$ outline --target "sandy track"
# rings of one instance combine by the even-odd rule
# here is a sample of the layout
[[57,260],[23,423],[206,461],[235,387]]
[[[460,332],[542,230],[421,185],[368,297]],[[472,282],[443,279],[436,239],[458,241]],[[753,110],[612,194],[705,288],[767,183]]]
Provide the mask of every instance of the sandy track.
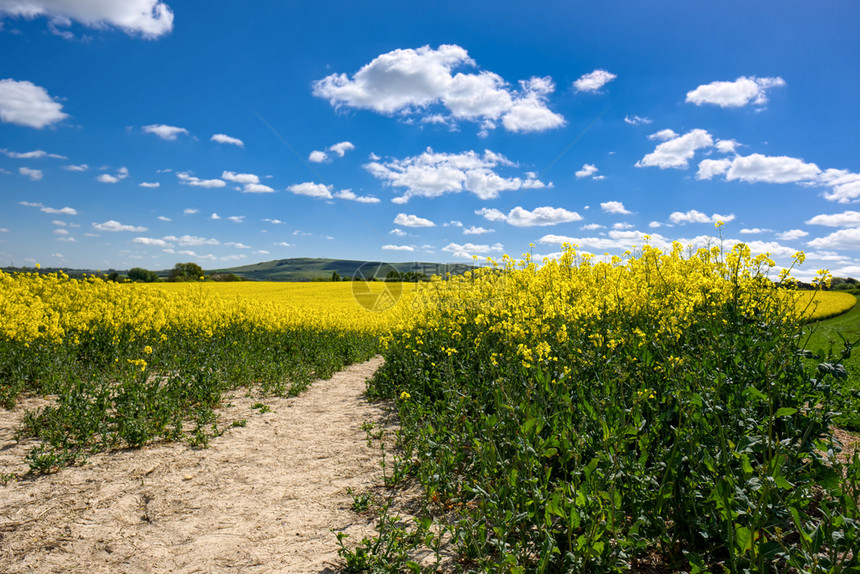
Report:
[[[65,469],[56,474],[0,486],[0,572],[177,572],[261,572],[307,573],[330,572],[338,561],[336,537],[329,529],[343,529],[354,542],[372,530],[367,520],[351,513],[348,487],[359,493],[381,483],[379,450],[367,446],[365,433],[360,427],[365,421],[380,422],[386,414],[384,408],[364,401],[365,380],[382,364],[379,357],[337,373],[329,381],[318,381],[298,398],[254,398],[237,395],[230,400],[233,406],[221,410],[221,422],[245,418],[248,426],[233,428],[211,442],[210,449],[196,450],[184,444],[166,444],[93,456],[85,466]],[[0,433],[0,448],[7,456],[21,447],[9,444],[9,430]],[[249,407],[260,399],[274,411],[263,414]]]

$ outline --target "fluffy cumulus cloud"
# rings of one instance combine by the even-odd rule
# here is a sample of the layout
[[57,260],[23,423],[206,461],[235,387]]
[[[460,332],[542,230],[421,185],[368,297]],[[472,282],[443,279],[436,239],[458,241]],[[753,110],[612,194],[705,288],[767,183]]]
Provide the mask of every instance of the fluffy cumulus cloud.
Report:
[[117,170],[116,175],[107,174],[107,173],[99,175],[96,180],[102,183],[106,183],[111,184],[116,183],[128,177],[129,173],[127,167],[122,167]]
[[[540,244],[553,245],[562,245],[566,243],[571,245],[598,250],[627,249],[643,243],[644,234],[637,231],[610,230],[607,234],[596,237],[574,237],[551,234],[543,236],[539,240]],[[661,249],[671,246],[671,241],[658,234],[650,234],[650,244]]]
[[138,184],[140,187],[149,188],[156,188],[160,187],[160,183],[158,182],[140,182],[142,183]]
[[[695,129],[681,136],[675,136],[659,144],[652,153],[646,155],[636,163],[636,167],[650,167],[686,169],[697,150],[713,146],[713,139],[707,131],[702,129]],[[655,135],[663,133],[658,131]]]
[[[547,97],[556,87],[550,78],[533,78],[520,82],[520,89],[513,89],[498,75],[488,71],[464,72],[456,69],[474,69],[477,65],[462,47],[455,45],[443,45],[436,49],[426,46],[416,49],[399,49],[379,56],[364,66],[350,78],[345,74],[333,74],[313,83],[313,95],[329,100],[331,106],[367,109],[388,115],[398,114],[407,115],[438,116],[445,124],[450,120],[466,120],[479,122],[483,130],[494,129],[500,122],[508,130],[514,132],[542,131],[560,127],[565,124],[564,118],[547,107]],[[447,117],[439,114],[437,106],[442,106],[447,112]]]
[[699,164],[699,169],[696,175],[696,179],[703,180],[709,180],[716,176],[724,174],[728,171],[732,164],[732,160],[723,158],[715,160],[711,159],[702,160]]
[[735,219],[734,214],[726,215],[722,215],[715,213],[710,216],[696,210],[690,210],[686,212],[674,212],[670,214],[670,221],[674,224],[699,223],[715,223],[718,221],[729,222]]
[[428,219],[422,218],[412,214],[398,213],[394,220],[394,224],[406,227],[434,227],[435,223]]
[[210,140],[215,142],[225,144],[234,145],[238,147],[244,148],[244,142],[240,139],[223,134],[215,134],[211,136]]
[[846,211],[836,214],[823,214],[817,215],[806,221],[805,224],[821,225],[833,227],[860,227],[860,212],[856,211]]
[[334,194],[334,197],[341,199],[363,203],[372,204],[380,202],[380,199],[373,196],[360,196],[348,189],[339,191]]
[[498,197],[500,192],[509,190],[532,189],[547,187],[534,173],[526,172],[523,177],[505,177],[496,172],[499,167],[510,167],[516,165],[503,156],[486,149],[482,155],[472,151],[457,154],[437,153],[429,148],[420,155],[386,162],[374,161],[364,166],[366,170],[386,185],[405,190],[403,194],[392,201],[396,203],[406,203],[411,197],[437,197],[449,193],[470,192],[482,199],[493,199]]
[[506,214],[495,208],[483,208],[474,212],[490,221],[497,222],[504,222],[517,227],[547,226],[583,220],[579,214],[565,209],[545,206],[536,208],[530,211],[518,206]]
[[501,253],[505,250],[501,243],[496,243],[492,245],[467,243],[465,244],[450,243],[441,250],[450,253],[455,257],[459,258],[470,259],[477,256],[487,255],[493,253]]
[[781,183],[811,182],[816,180],[821,171],[815,163],[806,163],[800,159],[784,156],[766,156],[759,154],[752,154],[748,156],[739,156],[735,158],[726,173],[726,179],[730,181]]
[[53,32],[65,37],[68,33],[61,30],[71,25],[72,20],[92,28],[116,27],[129,34],[140,35],[148,39],[157,38],[171,31],[173,27],[173,12],[167,4],[158,0],[4,0],[0,0],[0,13],[27,18],[47,17]]
[[592,72],[585,74],[573,82],[573,86],[577,92],[596,92],[609,82],[615,79],[617,75],[601,69],[597,69]]
[[[63,106],[52,98],[45,88],[36,85],[28,81],[17,81],[13,79],[2,79],[0,83],[0,121],[38,129],[57,123],[69,116],[61,110]],[[2,10],[4,0],[0,0],[0,12]]]
[[817,249],[832,250],[836,249],[855,250],[860,249],[860,227],[854,227],[839,230],[826,236],[814,239],[807,242],[809,246]]
[[785,241],[791,241],[805,237],[809,235],[809,233],[803,230],[799,229],[794,229],[776,234],[777,239]]
[[413,246],[405,245],[399,245],[390,244],[386,245],[382,245],[382,250],[401,251],[412,252],[416,250]]
[[177,177],[180,181],[180,183],[194,187],[213,188],[221,188],[226,186],[226,182],[220,179],[201,179],[195,176],[193,176],[188,172],[177,172]]
[[620,214],[624,215],[632,213],[624,207],[623,202],[615,201],[607,201],[600,204],[602,211],[613,214]]
[[598,169],[595,165],[591,164],[584,164],[582,168],[575,172],[575,177],[580,178],[592,177],[595,179],[601,179],[603,176],[597,176]]
[[120,222],[113,220],[109,220],[103,223],[93,223],[92,225],[94,229],[107,232],[119,232],[123,231],[130,232],[143,232],[147,231],[147,227],[143,227],[121,224]]
[[339,157],[344,157],[345,153],[355,149],[355,145],[348,141],[345,141],[334,144],[327,149],[334,153]]
[[232,182],[242,184],[241,191],[244,193],[271,193],[276,190],[266,185],[260,183],[259,175],[248,173],[237,173],[229,171],[223,171],[220,179]]
[[762,106],[767,103],[767,90],[777,87],[781,87],[787,85],[781,77],[766,78],[748,77],[743,76],[734,81],[716,81],[708,84],[702,85],[686,94],[686,102],[700,106],[704,104],[711,104],[726,108],[742,107],[751,103],[756,106]]
[[318,150],[314,150],[309,154],[308,161],[315,163],[321,163],[327,161],[328,157],[327,153]]
[[468,228],[463,228],[463,235],[480,235],[494,232],[494,229],[489,229],[479,226],[471,226]]
[[332,186],[327,186],[321,183],[305,182],[304,183],[296,184],[290,186],[286,189],[295,194],[320,199],[332,199]]
[[151,133],[165,140],[171,141],[176,140],[179,135],[188,135],[189,133],[187,129],[179,127],[162,124],[153,124],[151,125],[143,126],[142,129],[145,133]]
[[842,203],[846,203],[854,201],[860,196],[860,174],[838,169],[828,169],[820,176],[820,182],[825,185],[831,187],[831,191],[824,194],[825,199]]
[[38,169],[34,169],[26,167],[19,167],[19,174],[29,178],[33,181],[37,181],[43,179],[43,171]]
[[665,141],[674,139],[680,136],[673,130],[667,128],[654,133],[649,135],[648,138],[650,140]]

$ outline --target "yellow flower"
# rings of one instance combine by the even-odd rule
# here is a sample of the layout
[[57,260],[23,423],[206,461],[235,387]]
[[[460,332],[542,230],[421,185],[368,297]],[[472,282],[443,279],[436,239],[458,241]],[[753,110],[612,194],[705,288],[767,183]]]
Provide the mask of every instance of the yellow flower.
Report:
[[403,391],[400,396],[401,401],[405,401],[411,398],[411,396],[408,392],[404,391]]

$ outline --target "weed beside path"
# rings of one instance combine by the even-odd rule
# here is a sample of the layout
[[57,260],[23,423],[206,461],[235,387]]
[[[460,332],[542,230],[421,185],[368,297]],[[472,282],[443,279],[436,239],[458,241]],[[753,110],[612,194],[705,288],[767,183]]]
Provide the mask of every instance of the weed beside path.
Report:
[[258,397],[235,394],[229,399],[232,406],[218,410],[222,422],[241,421],[201,450],[182,443],[160,444],[93,456],[85,466],[66,468],[57,473],[0,486],[0,572],[79,571],[84,564],[90,573],[105,572],[317,572],[333,571],[338,561],[337,540],[330,529],[340,529],[356,540],[372,533],[371,520],[352,513],[352,492],[364,492],[382,481],[378,449],[368,446],[363,424],[370,421],[381,424],[386,409],[363,400],[365,381],[383,362],[378,358],[342,370],[327,381],[317,381],[308,391],[295,398]]

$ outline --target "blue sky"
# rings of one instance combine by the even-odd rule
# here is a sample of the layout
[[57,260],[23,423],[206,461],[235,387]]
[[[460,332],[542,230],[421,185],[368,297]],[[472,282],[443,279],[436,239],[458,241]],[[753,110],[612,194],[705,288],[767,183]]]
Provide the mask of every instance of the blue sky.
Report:
[[435,2],[422,9],[404,2],[260,2],[121,0],[0,0],[0,265],[165,269],[180,261],[194,261],[209,269],[291,257],[319,257],[450,262],[490,256],[556,253],[564,240],[576,243],[583,252],[616,254],[641,244],[646,233],[658,247],[676,240],[697,246],[715,234],[714,221],[722,219],[725,243],[742,241],[786,266],[796,250],[808,255],[798,278],[827,267],[837,276],[860,276],[860,129],[857,95],[860,90],[860,7],[854,2],[587,3],[573,2]]

